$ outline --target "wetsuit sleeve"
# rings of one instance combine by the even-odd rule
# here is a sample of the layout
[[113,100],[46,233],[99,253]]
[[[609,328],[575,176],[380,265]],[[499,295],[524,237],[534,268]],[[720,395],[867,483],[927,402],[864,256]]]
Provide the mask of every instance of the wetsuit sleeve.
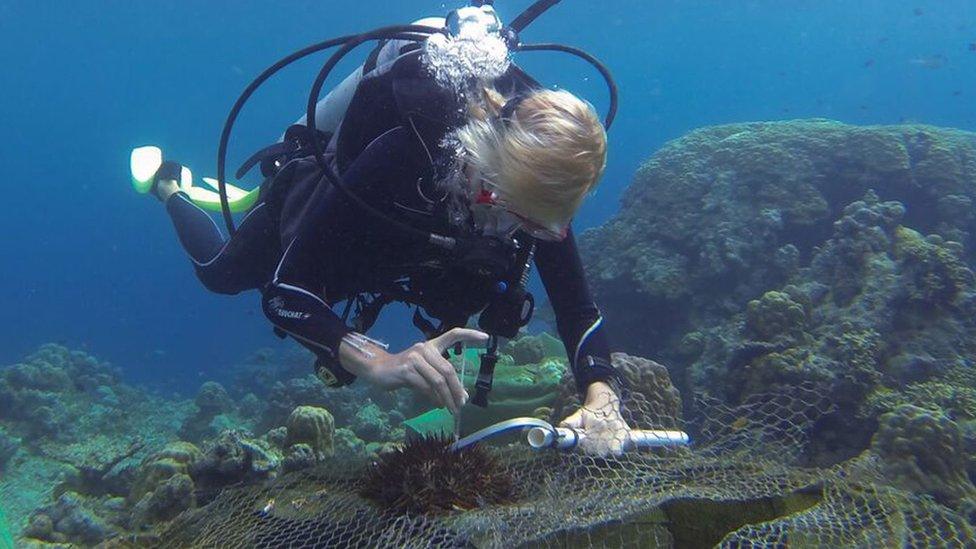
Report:
[[567,237],[559,242],[539,242],[536,257],[536,264],[555,313],[558,332],[565,346],[577,387],[581,394],[585,394],[586,388],[595,381],[619,381],[610,359],[610,349],[603,326],[603,319],[590,294],[573,233],[570,231]]
[[[338,351],[342,338],[351,331],[329,307],[330,282],[337,286],[343,273],[342,261],[355,245],[355,229],[365,223],[370,223],[370,230],[376,233],[392,229],[375,221],[349,200],[346,195],[323,180],[319,182],[299,222],[294,238],[287,246],[273,277],[263,295],[263,311],[274,326],[315,351],[319,359],[317,366],[321,376],[332,386],[346,385],[354,381],[354,376],[338,364]],[[380,210],[389,207],[389,186],[416,176],[416,142],[404,128],[395,128],[374,140],[341,177],[347,188]]]

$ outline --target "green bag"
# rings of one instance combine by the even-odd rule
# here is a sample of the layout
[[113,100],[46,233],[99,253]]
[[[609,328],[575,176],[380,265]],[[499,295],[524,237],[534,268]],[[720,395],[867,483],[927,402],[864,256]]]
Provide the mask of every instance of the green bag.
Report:
[[11,533],[7,525],[6,519],[2,507],[0,507],[0,549],[14,549],[14,541]]

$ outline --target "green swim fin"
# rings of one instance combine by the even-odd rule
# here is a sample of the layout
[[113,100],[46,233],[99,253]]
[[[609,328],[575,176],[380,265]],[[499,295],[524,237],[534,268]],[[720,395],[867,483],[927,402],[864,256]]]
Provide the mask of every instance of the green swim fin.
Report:
[[[159,168],[163,163],[163,153],[159,147],[151,146],[146,146],[133,149],[130,156],[130,167],[133,188],[141,194],[146,194],[152,190],[154,176]],[[203,178],[204,182],[213,190],[194,186],[192,172],[184,165],[181,170],[180,183],[180,190],[186,194],[196,205],[208,211],[221,212],[221,206],[218,182],[212,178]],[[231,212],[236,213],[248,211],[257,202],[260,195],[260,187],[248,191],[228,183],[225,187]]]

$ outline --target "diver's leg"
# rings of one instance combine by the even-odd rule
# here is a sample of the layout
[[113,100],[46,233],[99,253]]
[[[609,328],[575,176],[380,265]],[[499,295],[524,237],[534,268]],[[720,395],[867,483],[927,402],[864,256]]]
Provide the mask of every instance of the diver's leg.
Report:
[[165,202],[167,211],[172,221],[181,244],[195,264],[205,264],[216,257],[225,243],[223,236],[214,221],[207,213],[191,202],[185,194],[177,192],[172,194]]
[[267,213],[265,203],[259,203],[249,212],[232,238],[225,240],[213,219],[204,211],[194,204],[182,193],[175,193],[166,200],[166,207],[181,243],[193,262],[198,277],[205,286],[212,291],[225,294],[236,294],[245,290],[259,288],[269,280],[280,256],[280,247],[271,217]]

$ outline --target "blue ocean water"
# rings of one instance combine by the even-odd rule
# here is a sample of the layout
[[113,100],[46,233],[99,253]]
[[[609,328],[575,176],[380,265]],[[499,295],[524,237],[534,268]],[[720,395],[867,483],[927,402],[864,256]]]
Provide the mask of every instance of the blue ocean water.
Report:
[[[134,194],[127,180],[130,147],[153,142],[201,175],[213,175],[218,134],[233,100],[254,75],[280,57],[316,40],[449,11],[461,2],[420,1],[264,1],[163,2],[107,0],[77,1],[0,2],[0,164],[3,168],[0,265],[0,363],[12,363],[42,342],[54,341],[85,349],[124,368],[129,379],[193,390],[202,379],[219,378],[257,347],[278,344],[262,315],[256,294],[231,297],[211,295],[198,283],[158,202]],[[593,227],[609,217],[638,164],[664,142],[697,127],[728,122],[824,117],[857,124],[882,124],[912,121],[976,130],[976,4],[968,0],[911,1],[897,0],[611,1],[564,0],[525,34],[526,41],[564,41],[587,49],[611,67],[621,88],[620,114],[611,135],[610,163],[602,186],[577,218],[577,228]],[[279,135],[300,113],[321,57],[285,72],[257,96],[240,121],[231,152],[232,166]],[[517,60],[543,82],[567,88],[591,99],[602,110],[607,105],[601,79],[581,62],[545,54],[527,54]],[[394,320],[382,324],[379,335],[395,342],[408,341],[415,333]],[[527,0],[495,2],[501,15],[511,17],[529,4]]]

